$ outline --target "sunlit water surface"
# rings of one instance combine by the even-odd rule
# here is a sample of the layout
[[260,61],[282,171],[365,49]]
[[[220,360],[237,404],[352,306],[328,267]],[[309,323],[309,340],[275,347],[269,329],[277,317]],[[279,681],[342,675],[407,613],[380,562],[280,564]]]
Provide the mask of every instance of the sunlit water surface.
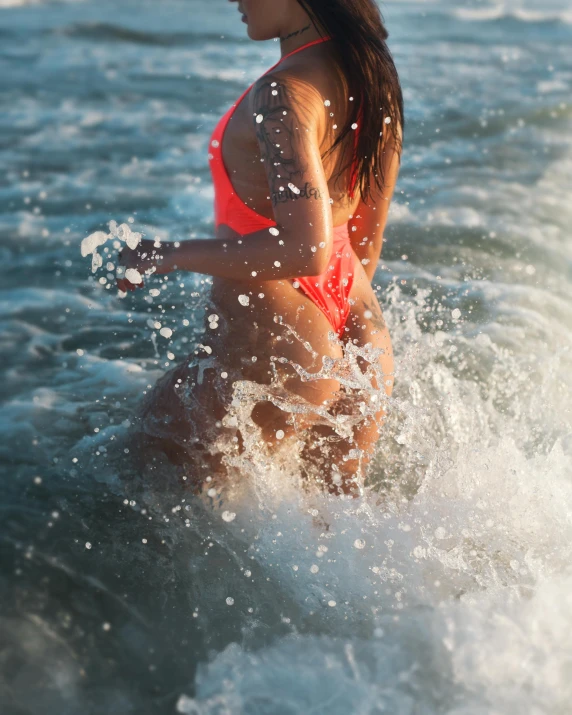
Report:
[[[122,301],[79,254],[80,240],[114,220],[167,239],[213,235],[212,189],[207,162],[208,138],[217,119],[247,85],[279,57],[276,44],[248,42],[234,6],[197,0],[0,1],[0,223],[3,399],[0,561],[0,702],[3,715],[147,714],[218,714],[565,715],[572,701],[571,252],[572,201],[572,13],[566,0],[486,2],[385,2],[383,9],[405,94],[407,126],[403,164],[376,279],[396,354],[396,386],[367,494],[349,501],[302,492],[285,454],[270,464],[253,457],[236,487],[209,503],[190,498],[166,463],[143,475],[134,474],[124,440],[138,400],[166,370],[206,341],[201,329],[208,284],[201,276],[178,274]],[[172,330],[168,338],[152,326],[155,321]]]

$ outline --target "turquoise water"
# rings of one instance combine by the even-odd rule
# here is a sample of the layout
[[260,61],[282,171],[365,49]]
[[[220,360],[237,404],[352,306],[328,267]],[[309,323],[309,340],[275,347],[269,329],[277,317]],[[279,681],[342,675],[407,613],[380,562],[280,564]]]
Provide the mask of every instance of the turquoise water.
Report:
[[[397,370],[392,409],[367,495],[353,502],[300,494],[289,478],[288,465],[252,469],[222,506],[204,507],[180,491],[167,465],[138,481],[123,444],[129,421],[142,393],[203,340],[200,320],[208,285],[201,276],[178,274],[162,285],[160,301],[141,293],[122,299],[93,276],[79,249],[82,238],[116,219],[147,235],[172,239],[213,235],[213,214],[206,144],[216,121],[243,89],[279,57],[276,43],[251,43],[233,5],[202,0],[35,2],[0,0],[0,188],[2,439],[0,550],[0,709],[4,715],[99,713],[187,713],[461,715],[567,715],[572,697],[572,492],[571,365],[572,13],[568,2],[387,2],[382,7],[404,90],[407,123],[402,168],[375,281],[394,342]],[[169,341],[157,335],[151,324],[159,319],[174,332]]]

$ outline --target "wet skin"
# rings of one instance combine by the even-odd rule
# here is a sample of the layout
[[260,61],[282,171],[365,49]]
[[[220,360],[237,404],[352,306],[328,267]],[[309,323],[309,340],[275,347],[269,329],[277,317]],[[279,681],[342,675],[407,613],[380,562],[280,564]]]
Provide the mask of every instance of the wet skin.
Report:
[[[261,78],[236,109],[226,129],[222,146],[223,160],[235,192],[242,201],[266,218],[287,217],[290,210],[304,210],[303,202],[312,203],[311,211],[331,211],[330,226],[349,223],[352,248],[356,252],[355,275],[350,297],[351,311],[341,340],[363,347],[368,343],[384,352],[377,358],[386,377],[383,385],[372,384],[390,395],[392,388],[393,362],[391,340],[371,280],[380,252],[387,211],[398,171],[396,157],[388,151],[387,183],[384,194],[365,205],[357,194],[353,200],[348,197],[349,170],[337,177],[339,170],[351,160],[349,142],[336,149],[319,167],[323,174],[321,185],[311,170],[312,152],[323,154],[333,142],[335,124],[344,126],[348,95],[342,75],[335,71],[327,41],[287,58],[276,72]],[[305,294],[293,286],[291,277],[269,278],[257,279],[244,270],[239,280],[214,274],[209,306],[205,316],[206,336],[220,367],[228,376],[228,389],[215,390],[214,370],[206,370],[204,382],[196,388],[197,419],[204,422],[205,412],[200,405],[215,405],[213,419],[220,419],[230,398],[233,381],[244,379],[267,385],[276,375],[291,394],[305,399],[310,410],[292,424],[289,414],[270,402],[257,403],[251,417],[261,428],[263,440],[270,446],[277,445],[276,433],[284,432],[283,440],[303,429],[307,430],[306,460],[331,488],[354,491],[352,479],[358,468],[358,459],[343,459],[353,447],[362,450],[362,467],[368,462],[378,438],[384,411],[355,430],[352,441],[338,439],[331,428],[317,424],[310,405],[326,406],[334,413],[346,399],[337,379],[301,380],[292,364],[314,373],[322,368],[324,358],[341,359],[344,353],[340,342],[327,337],[333,328],[324,314]],[[302,102],[290,101],[292,81],[318,90],[309,94],[306,106],[311,105],[315,94],[330,98],[333,121],[321,101],[312,105],[319,113],[315,146],[301,133],[313,119],[302,107]],[[327,459],[337,464],[342,474],[342,484],[334,485],[321,451],[316,447],[321,438],[337,440]],[[215,238],[235,246],[244,238],[225,225],[219,225]],[[211,314],[219,315],[218,328],[212,331],[206,319]],[[288,183],[305,188],[295,196],[287,187]],[[290,247],[285,245],[280,250],[283,263]],[[276,151],[274,137],[280,133],[280,151]],[[256,254],[247,268],[257,269]],[[170,267],[182,259],[170,257]],[[252,121],[259,115],[263,121]]]

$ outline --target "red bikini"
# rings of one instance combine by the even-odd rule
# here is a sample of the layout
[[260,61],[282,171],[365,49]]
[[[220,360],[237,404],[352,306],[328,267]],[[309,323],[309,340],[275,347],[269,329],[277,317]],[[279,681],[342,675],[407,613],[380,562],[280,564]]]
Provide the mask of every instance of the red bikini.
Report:
[[[318,276],[299,277],[293,280],[294,286],[300,288],[324,313],[339,336],[343,334],[350,307],[348,298],[353,284],[355,255],[351,248],[347,222],[334,228],[333,250],[328,268]],[[222,143],[224,132],[230,118],[242,100],[252,87],[251,84],[235,103],[220,119],[211,137],[209,158],[215,193],[214,211],[216,228],[222,223],[242,235],[277,225],[276,222],[257,213],[242,201],[235,192],[223,162],[222,153]],[[305,48],[330,39],[329,37],[324,37],[308,43],[286,54],[264,74],[274,69],[283,59]],[[352,166],[352,186],[355,172]]]

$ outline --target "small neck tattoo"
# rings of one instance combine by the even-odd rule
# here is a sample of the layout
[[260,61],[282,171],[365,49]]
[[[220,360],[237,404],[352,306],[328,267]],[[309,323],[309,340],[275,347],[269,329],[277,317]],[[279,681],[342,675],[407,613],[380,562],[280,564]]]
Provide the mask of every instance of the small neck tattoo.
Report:
[[309,24],[303,28],[299,30],[297,30],[291,33],[285,37],[281,37],[279,38],[281,42],[284,42],[294,36],[300,35],[302,34],[311,27],[311,24]]

